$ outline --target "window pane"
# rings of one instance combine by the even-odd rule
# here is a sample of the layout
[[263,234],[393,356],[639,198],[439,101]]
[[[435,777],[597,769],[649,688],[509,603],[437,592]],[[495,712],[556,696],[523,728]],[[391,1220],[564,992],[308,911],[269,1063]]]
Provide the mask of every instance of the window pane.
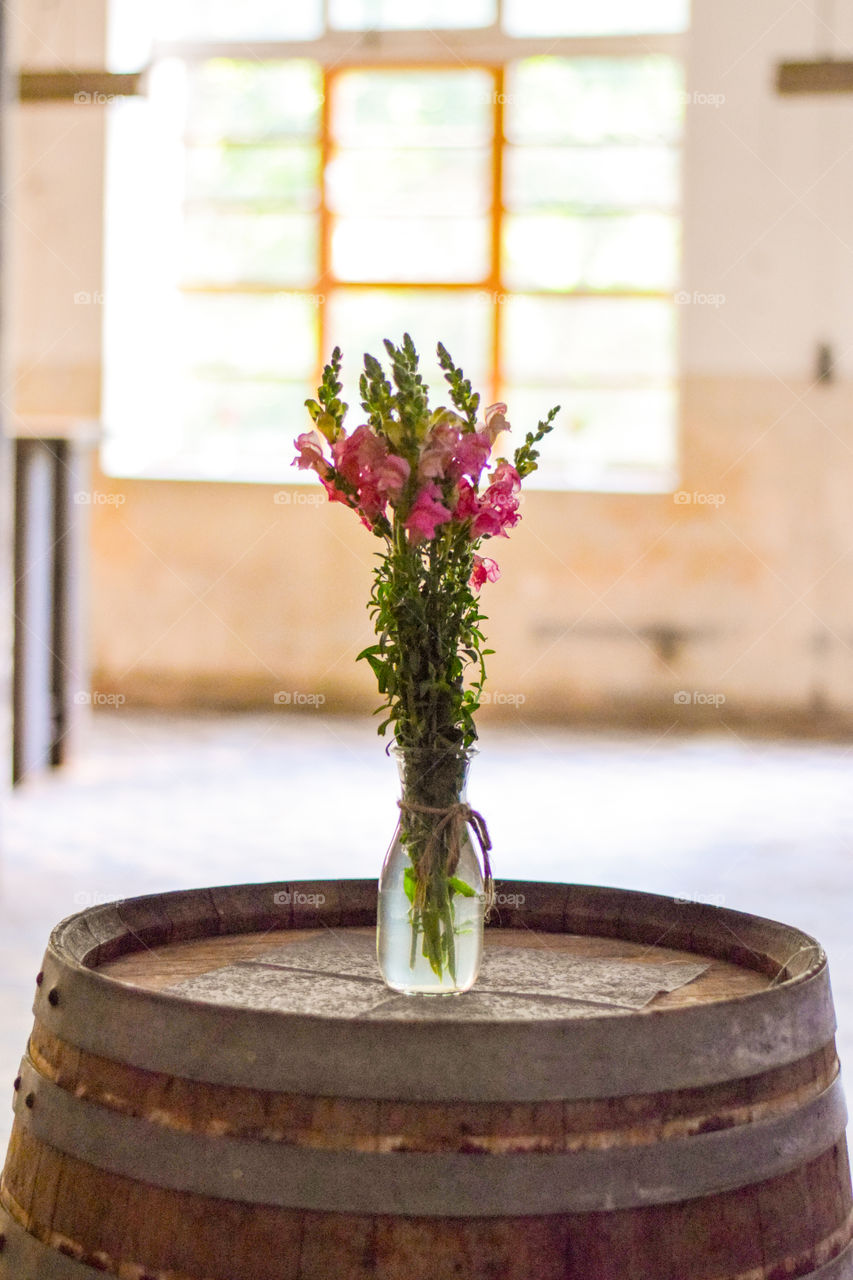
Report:
[[298,60],[266,62],[213,59],[191,70],[188,133],[192,141],[257,140],[287,136],[314,136],[319,132],[322,97],[322,79],[320,69],[314,62]]
[[675,326],[673,305],[667,301],[652,299],[541,298],[520,296],[507,298],[502,307],[506,378],[511,384],[540,383],[548,386],[660,382],[673,376]]
[[133,72],[150,62],[152,42],[155,36],[156,13],[147,6],[140,5],[139,0],[109,0],[106,7],[107,25],[107,38],[106,61],[107,69],[113,72]]
[[678,141],[683,114],[683,71],[673,58],[652,56],[640,58],[531,58],[514,64],[508,69],[505,120],[506,136],[510,141],[532,143],[571,141],[582,143]]
[[[468,211],[487,212],[490,202],[490,170],[485,147],[491,135],[493,78],[486,71],[344,72],[334,80],[332,92],[332,131],[337,150],[328,172],[329,199],[333,211],[340,213],[332,232],[332,270],[341,280],[476,281],[484,278],[489,270],[491,225],[488,217],[465,216]],[[408,216],[390,217],[397,210]]]
[[349,289],[336,291],[330,295],[327,314],[327,330],[331,343],[339,345],[344,353],[344,400],[359,414],[358,378],[365,350],[384,360],[383,339],[387,337],[398,345],[405,331],[410,333],[421,358],[421,371],[430,388],[431,402],[435,405],[449,403],[449,390],[435,359],[436,342],[442,341],[478,391],[487,396],[486,378],[489,361],[491,302],[485,291],[395,291]]
[[185,283],[278,283],[290,285],[307,285],[315,279],[318,269],[318,233],[315,219],[309,215],[281,215],[258,213],[206,212],[187,209],[184,222],[183,278]]
[[188,199],[214,200],[226,202],[275,201],[303,209],[315,209],[320,202],[320,150],[311,146],[262,146],[236,145],[224,142],[218,145],[190,147],[187,151],[186,193]]
[[[279,0],[212,0],[162,0],[155,7],[156,15],[154,19],[158,37],[165,40],[201,40],[298,39],[319,36],[323,31],[322,0],[301,0],[297,3],[283,3]],[[141,8],[140,0],[135,0],[136,7]]]
[[635,206],[668,210],[677,207],[679,196],[679,157],[675,148],[662,146],[608,147],[509,147],[504,150],[504,199],[507,207],[516,211],[543,209],[558,206],[571,210],[604,210]]
[[340,218],[332,233],[332,262],[334,274],[338,279],[352,281],[446,281],[473,282],[486,278],[489,265],[489,240],[490,224],[488,218],[466,218],[447,217],[433,219],[403,218]]
[[[491,156],[489,151],[443,148],[396,150],[375,147],[370,149],[356,149],[340,152],[332,159],[327,170],[327,201],[332,211],[344,213],[405,214],[416,210],[421,214],[440,214],[448,212],[448,192],[452,191],[452,211],[457,214],[486,212],[490,205],[491,183]],[[377,172],[382,174],[381,183],[376,180]]]
[[410,29],[439,27],[452,28],[474,28],[493,24],[496,18],[496,0],[405,0],[405,4],[399,0],[330,0],[330,25],[346,29],[388,29],[403,28]]
[[594,4],[586,0],[503,0],[503,25],[511,35],[592,35],[681,32],[687,30],[689,22],[689,0],[597,0]]
[[310,382],[281,383],[258,381],[203,380],[199,379],[188,384],[181,416],[185,425],[182,450],[194,472],[202,477],[240,479],[290,479],[294,473],[290,471],[294,436],[306,428],[304,401],[311,393]]
[[293,294],[273,295],[190,295],[181,298],[180,322],[184,337],[182,353],[186,366],[202,377],[226,378],[264,376],[280,379],[304,378],[310,381],[316,369],[319,326],[318,298],[308,295]]
[[535,287],[555,290],[572,288],[607,289],[617,288],[662,291],[671,290],[676,283],[678,222],[675,218],[657,214],[641,214],[633,216],[579,217],[553,215],[507,216],[504,225],[504,281],[511,288]]
[[639,390],[556,388],[543,400],[542,388],[508,385],[500,394],[507,403],[515,435],[530,429],[552,402],[561,404],[556,426],[547,443],[547,459],[543,449],[544,470],[533,474],[526,483],[532,487],[597,487],[615,479],[613,470],[622,471],[621,482],[643,488],[642,472],[669,472],[674,454],[677,428],[677,397],[673,388],[664,386]]
[[[365,147],[376,145],[412,147],[434,146],[471,147],[487,143],[492,133],[492,111],[493,79],[487,72],[478,70],[448,71],[371,71],[343,71],[333,82],[331,121],[334,140],[346,146]],[[381,184],[386,174],[378,168],[373,177]]]

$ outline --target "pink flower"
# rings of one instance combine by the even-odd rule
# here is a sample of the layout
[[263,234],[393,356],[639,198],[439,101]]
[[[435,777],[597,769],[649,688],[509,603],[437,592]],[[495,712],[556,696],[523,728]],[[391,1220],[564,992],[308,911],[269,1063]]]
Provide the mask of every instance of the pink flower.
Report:
[[491,450],[492,441],[486,433],[474,432],[469,432],[462,435],[457,448],[453,464],[461,476],[469,476],[476,484],[479,480],[482,472],[488,461]]
[[348,437],[343,437],[333,443],[332,453],[336,469],[355,489],[357,497],[357,508],[365,524],[371,528],[378,517],[384,513],[387,502],[399,498],[409,477],[410,467],[406,459],[390,452],[386,442],[375,434],[368,425],[361,425]]
[[521,480],[515,467],[507,461],[501,461],[495,469],[490,479],[490,488],[497,485],[504,486],[511,492],[518,492],[521,487]]
[[428,483],[422,487],[418,493],[405,522],[405,527],[413,541],[433,540],[437,526],[446,522],[452,518],[452,513],[441,501],[441,490],[436,483]]
[[318,473],[321,477],[328,473],[329,465],[323,455],[323,439],[317,431],[313,429],[299,435],[294,442],[298,455],[291,464],[302,470],[311,469]]
[[357,428],[350,437],[343,436],[332,444],[332,454],[336,469],[353,485],[357,487],[363,471],[382,461],[387,453],[387,448],[366,424]]
[[321,476],[321,482],[326,490],[330,501],[335,502],[339,502],[345,505],[352,507],[353,503],[349,495],[337,488],[333,481],[325,478]]
[[500,402],[485,408],[486,433],[492,446],[496,438],[501,432],[511,430],[510,425],[506,419],[507,404]]
[[515,468],[507,462],[502,462],[495,468],[488,486],[480,499],[478,513],[473,522],[471,535],[474,540],[481,537],[508,536],[507,530],[514,527],[521,519],[518,511],[519,501],[517,496],[521,484],[519,475]]
[[459,442],[459,429],[447,422],[439,422],[430,431],[421,452],[418,467],[418,474],[420,479],[443,479],[447,477]]
[[499,567],[496,562],[492,559],[475,555],[473,561],[473,567],[469,583],[475,590],[479,590],[486,582],[496,582],[501,576]]
[[469,480],[463,479],[460,483],[458,490],[458,496],[453,514],[455,519],[460,522],[476,516],[479,510],[479,500],[475,489]]
[[373,473],[373,478],[379,492],[392,501],[399,497],[410,475],[410,466],[407,460],[400,456],[389,452],[383,460],[376,467]]
[[422,450],[418,467],[419,479],[447,480],[453,483],[468,475],[477,483],[488,460],[491,450],[491,441],[485,432],[463,431],[452,423],[441,421],[431,429]]
[[479,512],[472,525],[471,536],[472,540],[497,536],[507,536],[504,532],[505,523],[500,512],[495,507],[483,508]]

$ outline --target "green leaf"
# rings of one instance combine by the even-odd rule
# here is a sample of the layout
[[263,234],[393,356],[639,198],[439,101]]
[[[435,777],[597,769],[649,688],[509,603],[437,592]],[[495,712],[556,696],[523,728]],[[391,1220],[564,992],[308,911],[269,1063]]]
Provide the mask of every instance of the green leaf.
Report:
[[448,878],[448,884],[452,892],[468,898],[476,896],[476,890],[458,877],[453,876]]

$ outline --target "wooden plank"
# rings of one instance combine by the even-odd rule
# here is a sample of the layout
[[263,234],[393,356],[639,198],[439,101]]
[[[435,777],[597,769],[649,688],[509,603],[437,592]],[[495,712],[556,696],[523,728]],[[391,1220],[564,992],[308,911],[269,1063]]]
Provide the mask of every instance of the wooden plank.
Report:
[[376,1280],[375,1252],[375,1219],[347,1214],[326,1215],[304,1214],[302,1225],[298,1272],[299,1280],[327,1280],[331,1277],[341,1280]]
[[106,104],[117,97],[132,96],[141,92],[142,73],[112,73],[101,70],[47,71],[23,70],[18,77],[18,97],[23,102],[53,102],[58,101],[96,103]]
[[792,61],[779,64],[777,68],[776,85],[777,91],[782,95],[802,94],[853,93],[853,61],[838,59],[824,59],[807,61]]
[[6,1163],[0,1183],[0,1193],[5,1198],[11,1197],[17,1210],[16,1215],[24,1226],[28,1226],[37,1170],[38,1149],[33,1139],[20,1125],[14,1125],[12,1131],[6,1156]]
[[99,966],[99,971],[119,980],[149,990],[158,990],[184,980],[236,962],[242,959],[249,959],[280,946],[318,935],[319,930],[274,929],[262,934],[252,932],[192,939],[126,954]]

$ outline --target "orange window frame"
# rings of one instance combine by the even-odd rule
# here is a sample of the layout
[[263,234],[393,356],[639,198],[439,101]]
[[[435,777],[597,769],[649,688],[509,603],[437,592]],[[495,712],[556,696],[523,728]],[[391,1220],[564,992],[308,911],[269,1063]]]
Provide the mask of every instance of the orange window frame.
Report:
[[[489,275],[479,281],[339,281],[332,272],[331,253],[332,218],[326,196],[326,172],[332,153],[330,113],[335,80],[353,67],[322,68],[323,97],[320,136],[321,158],[320,244],[319,278],[316,289],[319,312],[319,345],[317,375],[318,381],[327,353],[331,348],[332,336],[329,332],[326,302],[330,290],[347,288],[395,290],[489,291],[491,298],[489,391],[491,401],[496,401],[503,378],[499,301],[502,294],[501,241],[504,208],[502,195],[504,132],[504,66],[481,63],[463,69],[488,72],[492,78],[492,140]],[[460,66],[450,63],[384,63],[374,65],[358,64],[358,71],[408,70],[413,72],[458,71]]]

